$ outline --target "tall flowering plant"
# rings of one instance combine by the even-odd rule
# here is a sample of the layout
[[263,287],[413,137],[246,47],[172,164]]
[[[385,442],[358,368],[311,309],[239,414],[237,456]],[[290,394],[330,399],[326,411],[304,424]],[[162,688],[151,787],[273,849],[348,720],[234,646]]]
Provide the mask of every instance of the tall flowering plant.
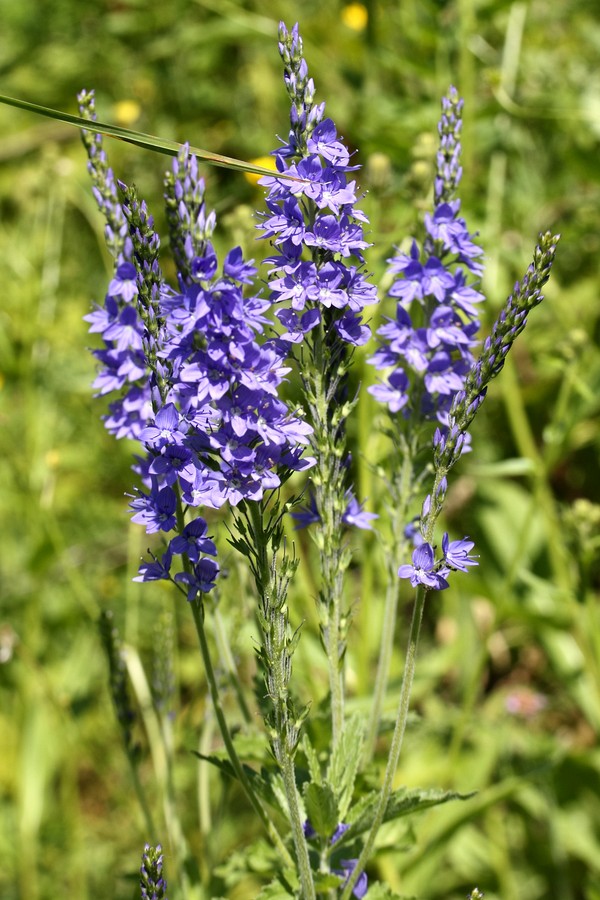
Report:
[[[351,620],[345,576],[351,557],[345,530],[353,525],[370,529],[375,515],[364,511],[349,482],[346,422],[356,404],[347,387],[355,349],[373,339],[364,312],[378,300],[377,287],[365,267],[367,219],[361,209],[354,160],[322,102],[317,104],[297,25],[289,31],[282,23],[278,41],[290,107],[289,135],[273,152],[277,171],[262,180],[267,193],[258,228],[270,247],[264,279],[238,246],[219,261],[211,239],[217,219],[207,206],[195,156],[184,146],[165,179],[166,214],[177,283],[168,284],[160,267],[160,240],[151,215],[133,188],[116,181],[95,128],[94,95],[82,91],[79,99],[94,194],[106,223],[106,240],[115,265],[104,303],[85,318],[104,343],[94,352],[100,366],[95,391],[112,397],[104,423],[112,435],[136,439],[140,450],[134,466],[138,479],[130,504],[133,520],[162,543],[140,564],[137,581],[169,581],[190,606],[225,755],[210,758],[239,783],[277,853],[269,858],[272,880],[260,897],[384,897],[368,869],[382,823],[461,796],[450,791],[393,789],[408,714],[423,610],[429,593],[448,588],[454,571],[466,572],[478,562],[470,538],[434,540],[452,466],[470,446],[468,429],[515,338],[522,331],[550,273],[558,237],[543,234],[523,281],[518,283],[480,352],[478,314],[483,251],[463,219],[459,199],[462,101],[453,87],[443,99],[432,211],[425,216],[423,233],[390,259],[392,314],[378,330],[371,359],[378,379],[369,391],[388,416],[385,430],[394,447],[386,473],[389,529],[383,536],[389,572],[379,664],[368,721],[346,714],[345,658]],[[223,519],[230,543],[248,564],[255,584],[258,665],[263,677],[263,739],[272,756],[259,772],[243,761],[225,713],[204,624],[213,608],[207,599],[221,579],[219,542],[207,522]],[[285,517],[301,498],[304,471],[311,480],[308,506],[296,519],[311,527],[320,560],[318,598],[320,634],[329,672],[327,753],[316,752],[305,724],[310,709],[295,702],[292,663],[301,636],[290,628],[288,590],[299,562],[285,540]],[[403,681],[382,784],[368,791],[359,775],[374,755],[386,693],[400,584],[404,578],[415,590]],[[131,710],[115,631],[104,621],[103,634],[111,665],[111,687],[134,774],[137,759],[131,739]],[[144,847],[141,896],[166,896],[161,845]],[[189,849],[169,814],[166,827],[184,890],[191,889]],[[302,395],[297,408],[282,399],[282,383],[297,374]],[[247,726],[251,719],[239,680],[236,684]],[[147,829],[155,829],[147,809]]]
[[342,732],[344,712],[343,663],[350,615],[344,607],[343,578],[351,557],[345,552],[342,534],[345,519],[356,503],[347,480],[345,423],[356,402],[347,395],[347,375],[354,348],[367,342],[371,332],[360,316],[365,307],[377,301],[376,287],[365,276],[363,252],[368,246],[362,227],[369,222],[359,207],[358,184],[348,176],[358,167],[350,165],[350,152],[339,137],[333,120],[324,117],[325,104],[315,104],[315,89],[303,53],[297,24],[290,32],[281,26],[279,48],[284,65],[284,80],[291,103],[289,140],[273,152],[280,175],[261,180],[269,190],[261,229],[264,238],[270,239],[276,252],[268,259],[270,299],[285,330],[282,336],[298,366],[312,432],[311,441],[316,460],[313,476],[314,494],[311,511],[317,526],[316,538],[320,557],[321,582],[318,600],[323,644],[327,653],[330,678],[332,737],[334,747]]

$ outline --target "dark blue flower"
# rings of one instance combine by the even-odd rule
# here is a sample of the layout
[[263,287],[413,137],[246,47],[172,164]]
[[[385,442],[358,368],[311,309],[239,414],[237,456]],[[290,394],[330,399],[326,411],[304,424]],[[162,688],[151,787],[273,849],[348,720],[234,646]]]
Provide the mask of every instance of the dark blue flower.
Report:
[[174,582],[187,585],[187,597],[188,601],[194,600],[199,593],[208,593],[215,587],[216,579],[219,573],[219,566],[216,561],[204,556],[197,564],[193,565],[191,572],[183,572],[175,575]]
[[169,548],[162,556],[161,559],[154,557],[152,562],[144,561],[140,564],[137,576],[132,580],[142,582],[161,580],[168,580],[170,577],[170,570],[172,559],[172,554]]
[[130,507],[134,512],[131,520],[145,526],[147,533],[151,534],[160,530],[169,531],[176,527],[176,512],[177,500],[176,495],[172,488],[168,486],[159,489],[155,484],[149,494],[139,491],[137,497],[131,502]]
[[107,293],[109,297],[121,297],[125,303],[130,303],[136,296],[138,292],[137,283],[137,272],[133,262],[125,261],[117,266],[114,278],[110,282]]
[[364,503],[360,504],[351,491],[347,491],[346,495],[347,503],[346,509],[342,517],[343,524],[356,527],[362,530],[372,530],[371,521],[378,518],[377,514],[364,511]]
[[[364,503],[359,503],[351,490],[347,490],[345,497],[346,501],[346,507],[341,519],[345,525],[358,528],[362,530],[372,530],[371,521],[378,518],[377,514],[364,511]],[[317,507],[315,495],[311,493],[308,506],[292,513],[295,523],[295,528],[298,530],[319,522],[321,518]]]
[[[342,859],[339,861],[340,869],[332,869],[333,873],[338,875],[344,879],[344,884],[349,880],[357,866],[358,859]],[[368,881],[366,873],[363,871],[358,878],[352,892],[353,896],[360,900],[366,895],[368,887]]]
[[398,576],[402,578],[409,578],[414,588],[421,585],[434,590],[442,590],[448,588],[448,583],[443,573],[436,564],[434,551],[429,543],[424,542],[414,550],[412,556],[412,565],[403,565],[398,568]]

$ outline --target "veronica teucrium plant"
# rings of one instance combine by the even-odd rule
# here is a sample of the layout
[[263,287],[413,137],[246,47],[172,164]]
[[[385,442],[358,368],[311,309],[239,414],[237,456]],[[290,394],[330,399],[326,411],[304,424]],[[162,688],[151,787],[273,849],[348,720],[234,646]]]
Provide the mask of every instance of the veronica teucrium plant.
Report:
[[[184,145],[165,178],[166,215],[176,280],[168,284],[161,269],[161,243],[149,210],[134,188],[116,180],[96,133],[93,93],[80,93],[80,110],[90,127],[83,135],[93,187],[115,268],[103,303],[85,318],[101,338],[95,391],[111,399],[103,423],[115,437],[137,440],[136,477],[130,504],[133,521],[145,527],[154,548],[141,563],[136,581],[168,581],[193,615],[206,677],[227,760],[212,760],[238,781],[275,850],[269,897],[368,897],[367,866],[375,852],[382,823],[460,796],[450,791],[392,789],[408,715],[423,610],[429,593],[447,589],[456,571],[467,573],[478,561],[470,538],[435,537],[452,467],[470,446],[469,427],[549,277],[558,237],[543,234],[524,279],[518,283],[481,350],[479,334],[483,251],[460,213],[462,101],[454,87],[443,97],[432,209],[425,215],[421,235],[402,241],[389,263],[389,298],[381,298],[387,318],[372,337],[365,309],[378,301],[377,287],[365,266],[367,218],[361,210],[356,164],[310,79],[298,27],[279,26],[279,46],[290,105],[290,131],[273,152],[276,170],[261,182],[266,189],[265,207],[258,211],[260,237],[271,245],[262,274],[237,246],[219,260],[211,239],[218,222],[208,206],[196,158]],[[392,450],[384,477],[388,504],[380,533],[386,553],[388,576],[379,662],[368,720],[346,714],[345,658],[353,620],[345,575],[351,560],[347,528],[372,528],[376,514],[366,512],[352,488],[345,426],[358,398],[349,394],[348,379],[356,348],[372,341],[376,382],[368,390],[381,407]],[[256,593],[257,661],[264,685],[261,707],[270,762],[259,772],[240,758],[211,655],[204,622],[215,610],[208,597],[222,581],[220,541],[207,523],[222,523],[229,542],[250,569]],[[296,522],[310,527],[318,552],[318,607],[321,639],[329,674],[329,694],[314,699],[328,709],[328,753],[314,750],[305,724],[310,710],[295,700],[293,660],[301,635],[290,627],[289,590],[300,560],[285,538],[285,518],[305,492],[308,499]],[[358,775],[374,754],[388,681],[402,580],[416,590],[398,709],[381,786],[367,790]],[[112,692],[132,770],[136,773],[131,709],[116,632],[107,618],[102,629],[110,665]],[[165,897],[161,847],[146,846],[142,870],[142,897]],[[168,662],[157,669],[156,705],[165,706],[172,691],[173,671]],[[297,377],[300,399],[296,406],[283,399],[282,384]],[[246,724],[250,720],[242,682],[235,682]],[[177,844],[179,831],[167,825],[169,841]],[[146,828],[155,828],[146,803]]]
[[358,206],[359,196],[356,182],[348,177],[357,167],[350,165],[350,152],[339,137],[333,120],[324,117],[325,104],[315,104],[315,86],[308,72],[297,24],[290,32],[282,24],[279,34],[279,50],[284,66],[284,80],[291,103],[289,139],[273,152],[279,172],[289,177],[262,178],[261,183],[269,188],[261,230],[264,237],[270,239],[276,252],[269,260],[270,298],[277,308],[275,314],[285,329],[282,335],[298,365],[312,432],[311,444],[317,461],[311,477],[315,493],[310,507],[317,525],[314,533],[319,551],[321,581],[318,599],[322,640],[327,653],[330,678],[332,737],[334,747],[341,735],[344,715],[343,663],[350,617],[343,596],[344,573],[351,559],[342,539],[345,515],[355,500],[348,484],[345,423],[357,400],[348,396],[347,375],[354,348],[367,342],[371,333],[360,317],[364,307],[377,301],[376,288],[365,276],[363,250],[369,246],[362,229],[368,220]]

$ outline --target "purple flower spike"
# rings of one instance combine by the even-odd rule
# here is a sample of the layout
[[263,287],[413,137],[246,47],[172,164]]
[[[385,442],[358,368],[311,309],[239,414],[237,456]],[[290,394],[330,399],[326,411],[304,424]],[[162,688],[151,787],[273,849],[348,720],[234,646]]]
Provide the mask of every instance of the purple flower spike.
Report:
[[167,900],[167,882],[163,875],[163,859],[162,848],[160,844],[154,847],[146,843],[144,848],[144,852],[142,856],[142,864],[140,870],[140,878],[141,900]]
[[[138,201],[135,191],[120,183],[125,200],[117,207],[113,202],[115,191],[113,175],[101,168],[95,142],[92,147],[97,183],[102,186],[101,207],[115,227],[119,216],[130,236],[121,242],[104,307],[87,317],[93,331],[102,334],[104,348],[93,352],[102,367],[95,384],[100,393],[119,392],[106,419],[107,428],[118,436],[137,439],[145,451],[136,468],[144,487],[135,494],[131,504],[132,518],[150,533],[175,531],[168,544],[168,555],[182,555],[193,569],[171,576],[165,559],[144,564],[138,574],[143,581],[171,578],[186,585],[189,599],[212,588],[220,568],[204,555],[216,556],[216,547],[201,516],[182,525],[179,505],[214,507],[261,499],[267,491],[276,490],[291,471],[303,471],[316,463],[304,454],[313,428],[278,396],[281,384],[290,369],[284,362],[292,344],[320,325],[321,313],[316,304],[304,311],[307,277],[316,291],[335,291],[340,284],[352,284],[352,276],[341,273],[335,280],[325,267],[320,279],[316,270],[293,260],[289,271],[282,272],[282,286],[295,302],[294,309],[279,311],[287,340],[264,337],[270,302],[252,290],[257,270],[237,246],[226,255],[221,265],[210,240],[215,224],[215,214],[205,212],[204,185],[188,148],[184,146],[166,179],[167,216],[178,283],[175,289],[163,280],[158,264],[159,239],[144,203]],[[337,240],[342,251],[350,234],[336,219],[331,228],[325,212],[314,229],[320,239]],[[344,157],[329,124],[315,138],[335,158]],[[269,206],[283,220],[303,215],[297,200],[292,196],[280,211],[276,202]],[[288,247],[298,238],[294,231],[282,233],[280,220],[272,225],[274,241]],[[316,157],[315,173],[323,168]]]
[[467,277],[480,275],[482,250],[474,243],[460,214],[460,201],[455,196],[462,172],[460,165],[460,139],[462,102],[452,87],[442,102],[442,114],[439,126],[440,142],[434,191],[434,211],[425,216],[425,238],[422,247],[413,239],[409,252],[399,252],[391,259],[389,271],[395,278],[388,295],[397,301],[396,316],[378,329],[381,345],[368,361],[379,370],[386,370],[387,381],[368,389],[376,400],[387,405],[390,413],[395,416],[399,413],[398,426],[406,430],[416,422],[427,420],[439,423],[445,432],[453,399],[464,386],[466,375],[474,361],[473,350],[479,325],[476,305],[484,299],[482,294],[467,282]]
[[414,550],[412,557],[413,564],[399,566],[398,573],[399,578],[409,578],[414,588],[421,585],[434,590],[443,590],[449,587],[448,583],[442,573],[444,570],[436,571],[435,555],[433,549],[429,543],[425,542]]
[[285,83],[292,102],[288,142],[273,152],[279,172],[292,176],[295,180],[267,176],[259,182],[269,189],[263,221],[259,226],[265,239],[271,240],[277,253],[268,260],[274,265],[270,273],[271,303],[290,302],[294,311],[308,310],[312,316],[299,319],[288,314],[276,313],[286,329],[283,339],[297,345],[322,320],[319,314],[326,310],[332,320],[326,324],[329,330],[333,324],[340,342],[357,347],[369,339],[370,332],[358,315],[366,305],[376,302],[376,287],[368,282],[363,271],[363,250],[369,246],[363,235],[363,225],[369,222],[357,205],[357,182],[348,180],[347,173],[357,167],[350,166],[350,152],[338,135],[332,119],[323,119],[324,105],[314,105],[314,87],[302,55],[302,43],[296,25],[290,33],[282,22],[280,26],[280,50],[285,66]]

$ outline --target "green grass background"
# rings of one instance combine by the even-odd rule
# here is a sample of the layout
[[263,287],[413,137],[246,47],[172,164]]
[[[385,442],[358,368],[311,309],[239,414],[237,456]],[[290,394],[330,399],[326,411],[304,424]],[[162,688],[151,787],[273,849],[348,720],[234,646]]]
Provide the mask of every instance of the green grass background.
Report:
[[[548,292],[473,428],[475,452],[461,463],[448,500],[447,528],[476,539],[482,565],[430,604],[413,697],[420,720],[408,733],[397,783],[479,792],[465,804],[443,807],[384,833],[385,851],[371,871],[407,897],[460,898],[477,883],[490,900],[600,900],[600,635],[598,617],[600,522],[600,380],[598,255],[600,251],[600,14],[595,0],[508,2],[504,0],[406,0],[367,3],[368,25],[360,31],[345,25],[342,2],[238,0],[89,0],[1,0],[0,91],[74,113],[77,90],[95,87],[100,118],[244,159],[263,157],[287,131],[288,108],[276,45],[277,22],[300,20],[306,55],[321,100],[364,166],[359,176],[372,226],[369,268],[380,277],[394,244],[416,231],[430,194],[439,98],[453,82],[465,98],[463,212],[486,250],[486,327],[529,260],[538,231],[550,228],[563,234]],[[99,420],[103,404],[90,396],[94,366],[83,316],[103,296],[110,270],[77,132],[13,109],[0,108],[0,896],[4,900],[132,898],[143,841],[166,841],[162,800],[165,783],[140,726],[141,780],[152,801],[158,834],[149,836],[138,810],[108,691],[106,668],[96,625],[100,609],[112,609],[123,640],[139,650],[150,678],[169,610],[175,635],[176,715],[173,724],[173,786],[192,853],[211,875],[208,897],[254,898],[265,878],[245,848],[257,832],[245,802],[229,784],[198,766],[190,750],[217,745],[188,609],[166,588],[131,584],[146,538],[126,515],[131,448],[108,437]],[[369,538],[358,546],[348,594],[356,613],[347,680],[357,708],[365,702],[373,676],[382,603],[378,543]],[[218,248],[240,243],[256,256],[253,209],[263,203],[260,191],[238,174],[206,168],[207,198],[219,215]],[[314,631],[312,549],[301,535],[302,563],[293,599],[293,624],[307,619],[295,666],[295,689],[319,709],[327,680]],[[224,588],[219,611],[248,686],[253,676],[252,590],[232,556],[227,558],[233,589]],[[388,451],[376,432],[379,413],[364,391],[350,431],[360,492],[376,507],[383,492],[371,467]],[[118,177],[136,183],[161,225],[162,157],[107,140],[106,147]],[[181,897],[173,848],[165,847],[171,897]],[[401,617],[393,689],[401,672],[406,616]],[[540,694],[545,706],[529,716],[530,701]],[[361,356],[357,365],[363,381],[372,377]],[[520,713],[507,710],[507,697],[520,700]],[[224,528],[213,523],[221,545],[226,548]]]

